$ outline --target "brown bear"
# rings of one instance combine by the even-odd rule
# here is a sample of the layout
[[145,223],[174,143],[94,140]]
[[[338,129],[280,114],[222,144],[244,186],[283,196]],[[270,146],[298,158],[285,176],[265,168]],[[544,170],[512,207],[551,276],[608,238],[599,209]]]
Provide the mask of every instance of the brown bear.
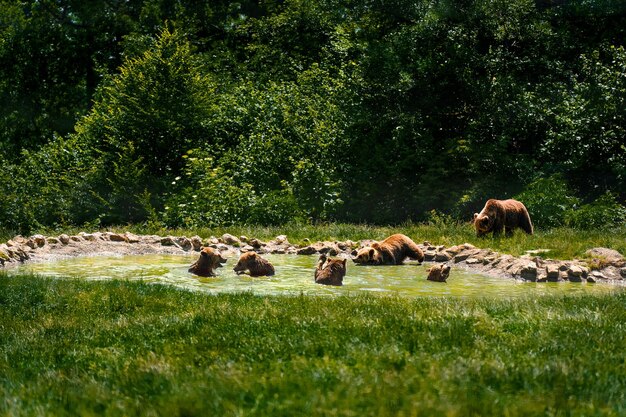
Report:
[[476,232],[479,237],[492,232],[494,237],[499,235],[504,228],[506,236],[512,236],[514,228],[520,228],[528,234],[533,234],[533,226],[528,212],[526,208],[521,202],[512,199],[504,200],[489,199],[480,213],[474,213],[474,218],[473,222]]
[[247,270],[251,277],[265,276],[270,276],[275,274],[274,266],[267,260],[263,258],[255,252],[251,251],[242,254],[233,269],[238,275],[246,273]]
[[381,242],[375,242],[358,250],[353,261],[358,264],[365,265],[401,265],[406,258],[417,259],[420,263],[424,260],[424,255],[421,249],[408,237],[402,234],[395,234],[390,236]]
[[319,259],[314,275],[316,283],[326,285],[342,286],[344,277],[346,273],[346,259],[327,258],[326,255],[322,254]]
[[450,266],[445,264],[436,264],[429,269],[428,274],[427,280],[431,281],[440,282],[445,282],[449,276],[450,270]]
[[227,261],[218,250],[210,247],[206,247],[201,250],[199,259],[191,265],[188,271],[196,275],[204,277],[216,276],[215,270]]

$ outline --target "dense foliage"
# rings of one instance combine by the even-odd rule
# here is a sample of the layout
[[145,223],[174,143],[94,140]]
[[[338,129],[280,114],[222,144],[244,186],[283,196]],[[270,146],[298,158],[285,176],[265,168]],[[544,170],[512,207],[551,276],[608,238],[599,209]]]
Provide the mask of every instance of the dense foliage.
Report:
[[25,233],[42,226],[147,222],[186,227],[237,224],[276,224],[291,220],[391,223],[426,220],[433,210],[466,221],[489,198],[518,197],[528,205],[537,227],[568,225],[582,228],[609,226],[625,221],[626,167],[626,5],[609,1],[485,0],[393,0],[380,2],[343,0],[229,1],[202,2],[159,0],[109,1],[44,0],[35,2],[1,0],[0,9],[0,227]]

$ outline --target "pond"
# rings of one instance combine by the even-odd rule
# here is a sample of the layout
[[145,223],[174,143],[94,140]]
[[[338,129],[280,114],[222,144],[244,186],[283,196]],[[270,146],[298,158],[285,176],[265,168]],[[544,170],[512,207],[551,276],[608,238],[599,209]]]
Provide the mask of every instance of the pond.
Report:
[[343,287],[330,287],[314,283],[313,276],[317,256],[279,255],[263,255],[275,265],[276,275],[272,277],[252,278],[246,275],[237,275],[232,271],[236,258],[230,258],[224,267],[218,269],[218,277],[201,278],[187,272],[188,266],[199,257],[196,253],[187,255],[85,256],[65,259],[50,262],[28,263],[10,270],[9,273],[35,273],[43,276],[62,277],[76,277],[86,279],[126,279],[169,284],[188,289],[212,293],[233,292],[250,292],[260,295],[290,295],[303,293],[309,295],[333,295],[361,293],[365,292],[394,294],[414,297],[427,296],[480,297],[516,297],[528,295],[602,293],[623,290],[610,285],[566,282],[556,283],[543,283],[523,282],[473,273],[453,266],[447,283],[430,282],[426,280],[429,263],[421,265],[410,263],[399,266],[357,266],[349,261]]

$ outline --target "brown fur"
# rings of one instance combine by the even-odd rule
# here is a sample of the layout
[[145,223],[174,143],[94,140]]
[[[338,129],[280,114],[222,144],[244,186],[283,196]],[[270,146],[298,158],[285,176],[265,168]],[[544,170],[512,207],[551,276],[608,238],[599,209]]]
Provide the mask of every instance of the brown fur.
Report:
[[201,250],[199,259],[191,265],[188,271],[196,275],[204,277],[216,276],[215,270],[227,261],[220,253],[218,250],[210,247],[206,247]]
[[514,228],[520,228],[528,234],[533,234],[533,226],[528,212],[526,208],[521,202],[512,199],[504,200],[489,199],[486,203],[484,207],[480,213],[474,213],[474,219],[473,221],[476,232],[479,237],[492,232],[494,236],[498,236],[504,229],[507,236],[512,236]]
[[275,274],[275,270],[272,264],[253,251],[249,251],[241,255],[237,263],[233,269],[237,274],[242,274],[248,271],[249,275],[254,277],[263,276],[270,276]]
[[406,258],[416,259],[420,262],[424,260],[424,255],[421,249],[408,237],[402,234],[395,234],[380,242],[375,242],[368,246],[359,249],[356,256],[353,260],[355,263],[365,265],[401,265]]
[[427,280],[438,282],[445,282],[449,276],[450,270],[450,266],[445,264],[436,264],[431,267],[428,272],[429,272]]
[[346,273],[346,259],[335,259],[327,258],[326,255],[321,255],[318,262],[315,272],[315,282],[319,284],[328,285],[341,286],[343,283],[343,278]]

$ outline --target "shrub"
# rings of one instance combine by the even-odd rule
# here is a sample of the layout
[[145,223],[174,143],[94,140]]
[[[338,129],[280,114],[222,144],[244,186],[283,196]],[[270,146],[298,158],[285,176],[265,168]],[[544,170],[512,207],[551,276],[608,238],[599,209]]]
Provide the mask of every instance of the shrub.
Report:
[[227,169],[216,165],[213,158],[201,150],[193,150],[188,152],[185,158],[187,162],[182,174],[172,182],[172,191],[168,199],[163,215],[164,222],[169,226],[202,227],[211,227],[248,224],[271,225],[282,224],[298,217],[300,211],[291,191],[288,187],[267,192],[258,192],[253,184],[238,182],[235,175]]
[[560,226],[565,224],[565,215],[576,208],[580,203],[578,198],[574,194],[565,181],[560,175],[554,175],[547,178],[540,178],[534,181],[527,186],[524,191],[514,197],[516,199],[524,203],[530,213],[533,224],[537,227],[553,227]]
[[618,202],[612,193],[607,192],[591,203],[583,205],[579,209],[570,211],[566,213],[565,220],[568,225],[575,228],[584,229],[594,229],[612,227],[619,225],[623,225],[626,221],[626,208]]

